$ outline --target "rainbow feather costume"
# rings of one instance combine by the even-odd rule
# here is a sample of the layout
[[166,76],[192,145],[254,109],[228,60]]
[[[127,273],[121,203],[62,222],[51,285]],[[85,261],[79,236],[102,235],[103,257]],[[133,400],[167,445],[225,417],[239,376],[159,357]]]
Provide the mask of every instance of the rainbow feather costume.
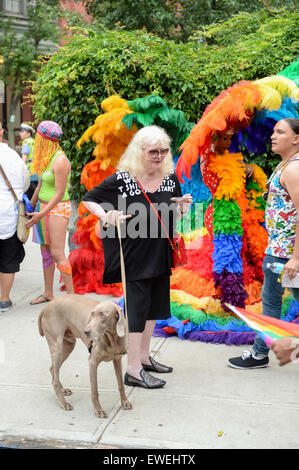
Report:
[[[251,178],[245,178],[242,152],[244,148],[253,153],[265,150],[275,123],[283,117],[297,117],[299,90],[293,81],[281,76],[275,76],[253,82],[241,82],[222,92],[206,109],[201,119],[196,125],[187,121],[183,113],[168,107],[164,100],[155,95],[131,101],[124,100],[118,96],[112,96],[102,103],[103,113],[96,119],[95,124],[84,133],[77,146],[91,138],[97,145],[94,151],[95,160],[87,164],[82,171],[81,181],[88,191],[115,171],[115,167],[124,149],[137,129],[147,125],[155,124],[164,128],[172,138],[172,148],[177,164],[177,172],[181,180],[183,194],[191,193],[194,201],[191,211],[184,217],[189,219],[189,230],[182,233],[188,248],[188,264],[173,270],[171,278],[171,319],[157,322],[155,334],[165,336],[176,334],[181,338],[231,344],[253,343],[255,334],[244,322],[228,311],[224,303],[229,303],[259,314],[261,310],[262,262],[267,241],[267,236],[264,226],[264,202],[262,198],[266,182],[266,174],[255,164]],[[81,205],[74,241],[79,247],[70,254],[75,290],[79,293],[94,292],[121,296],[121,284],[102,285],[104,260],[101,242],[96,233],[96,218]],[[225,132],[230,129],[235,129],[229,153],[217,155],[211,150],[215,133]],[[293,321],[296,316],[296,303],[288,296],[283,313]],[[205,224],[196,224],[196,206],[201,204]],[[112,144],[113,152],[108,149]]]

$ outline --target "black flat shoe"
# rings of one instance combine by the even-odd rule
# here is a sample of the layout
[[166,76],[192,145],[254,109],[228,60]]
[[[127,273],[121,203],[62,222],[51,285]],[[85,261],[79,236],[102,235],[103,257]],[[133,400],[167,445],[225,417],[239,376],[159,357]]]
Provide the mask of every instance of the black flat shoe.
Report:
[[158,373],[169,373],[173,371],[173,367],[169,367],[159,363],[156,361],[150,356],[149,355],[149,359],[152,365],[142,364],[144,370]]
[[142,380],[136,378],[127,373],[126,373],[124,377],[124,381],[125,385],[136,387],[140,387],[149,389],[160,388],[162,387],[167,383],[163,380],[161,380],[154,377],[149,374],[143,369],[140,372],[142,379]]

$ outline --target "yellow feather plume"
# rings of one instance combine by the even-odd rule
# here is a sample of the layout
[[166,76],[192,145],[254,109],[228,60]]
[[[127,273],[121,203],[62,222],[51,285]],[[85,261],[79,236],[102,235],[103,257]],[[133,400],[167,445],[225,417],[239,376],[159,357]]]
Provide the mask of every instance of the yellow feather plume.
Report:
[[258,184],[262,191],[265,191],[266,189],[267,176],[266,175],[262,168],[255,164],[251,164],[251,166],[253,169],[253,175],[252,177],[254,181]]
[[106,98],[101,104],[101,108],[102,108],[104,112],[110,112],[112,109],[119,108],[129,109],[129,107],[126,100],[122,98],[118,95],[113,95],[113,96]]
[[79,147],[88,140],[91,139],[97,144],[93,152],[95,160],[100,162],[100,169],[105,170],[111,165],[116,167],[121,156],[124,152],[128,144],[137,130],[135,124],[130,131],[121,121],[124,116],[133,112],[129,107],[126,100],[119,97],[119,95],[114,95],[104,100],[101,104],[104,114],[99,115],[92,126],[86,130],[77,143],[77,147]]
[[218,314],[223,312],[221,305],[220,299],[214,299],[211,297],[206,297],[198,298],[181,290],[170,289],[170,296],[171,302],[176,302],[182,304],[186,304],[197,310],[203,310],[210,314]]
[[277,110],[281,107],[282,97],[278,91],[271,87],[261,83],[257,84],[257,85],[261,93],[261,99],[257,107],[260,109]]
[[[264,90],[263,87],[269,87],[276,91],[280,96],[282,98],[287,96],[291,98],[299,99],[299,89],[296,85],[295,82],[285,77],[279,75],[271,76],[260,79],[253,82],[259,86],[264,99],[268,102],[268,106],[264,106],[271,110],[279,109],[277,96],[275,93],[272,95],[273,103],[271,108],[271,97],[266,95],[271,92],[268,89]],[[262,107],[260,103],[258,104]]]
[[93,125],[87,129],[82,136],[78,141],[76,145],[77,148],[80,148],[83,143],[89,140],[95,131],[96,129],[96,125]]

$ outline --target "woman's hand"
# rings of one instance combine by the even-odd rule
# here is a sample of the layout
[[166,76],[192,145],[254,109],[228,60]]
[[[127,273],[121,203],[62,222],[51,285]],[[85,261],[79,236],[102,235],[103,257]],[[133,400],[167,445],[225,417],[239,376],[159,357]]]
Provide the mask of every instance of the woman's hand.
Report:
[[251,164],[245,164],[245,173],[246,177],[252,177],[254,173],[254,169]]
[[274,341],[271,346],[271,350],[275,353],[276,356],[279,361],[279,365],[282,366],[292,361],[295,362],[299,351],[299,339],[291,337],[285,337]]
[[43,215],[39,212],[36,212],[32,213],[26,213],[27,216],[31,218],[25,224],[27,229],[28,229],[39,222],[42,219]]
[[285,264],[283,272],[286,275],[291,279],[295,278],[299,269],[299,259],[292,256],[286,264]]
[[181,215],[185,215],[188,211],[190,206],[193,202],[193,198],[192,198],[191,194],[187,194],[182,197],[175,197],[170,199],[177,204],[178,204],[179,210],[180,208]]
[[124,222],[124,220],[132,217],[132,215],[125,215],[124,216],[123,211],[122,211],[113,210],[109,211],[103,216],[101,218],[104,227],[109,225],[113,225],[116,226],[117,224],[117,219],[116,217],[118,213],[118,216],[120,223]]

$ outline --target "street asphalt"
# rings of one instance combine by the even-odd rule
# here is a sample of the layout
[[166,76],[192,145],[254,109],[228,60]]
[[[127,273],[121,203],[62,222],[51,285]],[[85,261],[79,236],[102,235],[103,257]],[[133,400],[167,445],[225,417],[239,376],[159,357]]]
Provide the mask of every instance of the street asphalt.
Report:
[[[65,411],[59,407],[51,382],[50,371],[50,356],[46,340],[38,334],[37,321],[41,306],[30,306],[29,301],[43,292],[43,278],[39,247],[29,240],[25,246],[26,256],[16,277],[11,294],[13,309],[0,315],[0,446],[22,446],[32,448],[48,447],[126,449],[284,449],[299,448],[298,428],[299,424],[299,405],[298,401],[299,365],[291,364],[280,368],[272,352],[269,368],[254,370],[236,370],[227,366],[226,362],[229,357],[240,355],[248,346],[239,347],[192,342],[174,337],[152,339],[152,355],[160,362],[174,367],[173,373],[162,375],[167,382],[165,388],[153,390],[126,387],[128,397],[134,407],[131,411],[121,410],[117,385],[112,363],[101,364],[98,369],[100,401],[108,415],[107,419],[97,418],[94,414],[90,396],[88,364],[88,353],[83,343],[78,341],[74,351],[62,367],[60,377],[64,386],[72,389],[73,394],[66,399],[73,405],[73,411]],[[55,295],[67,295],[59,291],[59,273],[55,273]],[[89,294],[101,300],[108,297]],[[126,370],[126,357],[122,368]]]

